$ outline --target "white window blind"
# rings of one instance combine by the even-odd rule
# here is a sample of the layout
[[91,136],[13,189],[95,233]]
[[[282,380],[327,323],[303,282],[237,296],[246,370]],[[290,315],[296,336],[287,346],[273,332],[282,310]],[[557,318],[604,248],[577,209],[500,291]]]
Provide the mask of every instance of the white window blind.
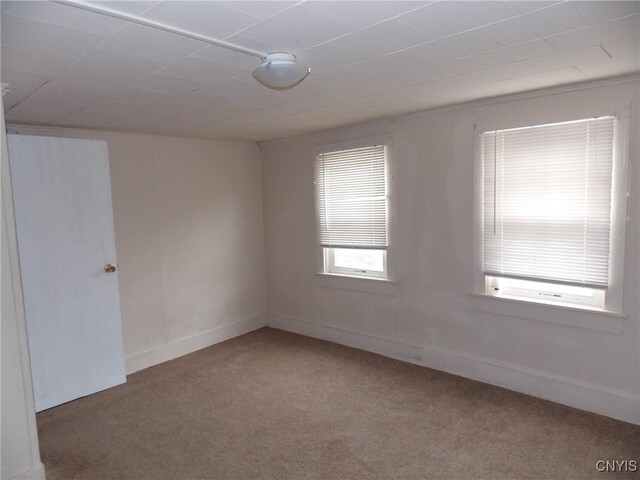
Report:
[[594,119],[483,133],[484,194],[484,274],[529,279],[538,279],[603,288],[608,286],[614,122],[612,116]]
[[383,144],[367,147],[319,154],[316,163],[316,182],[320,237],[321,245],[327,248],[387,249],[387,209],[386,148]]

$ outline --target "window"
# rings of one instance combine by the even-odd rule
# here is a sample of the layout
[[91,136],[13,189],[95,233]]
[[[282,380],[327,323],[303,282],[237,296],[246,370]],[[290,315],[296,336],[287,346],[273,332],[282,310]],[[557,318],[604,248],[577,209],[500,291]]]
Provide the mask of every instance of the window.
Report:
[[387,154],[385,145],[375,145],[366,147],[322,153],[316,157],[316,195],[320,243],[323,250],[324,272],[346,275],[379,278],[387,278],[387,248],[388,244],[387,231]]
[[612,217],[612,191],[614,159],[614,134],[615,120],[613,116],[483,133],[483,238],[482,257],[486,294],[546,303],[577,305],[583,308],[604,309],[610,281]]

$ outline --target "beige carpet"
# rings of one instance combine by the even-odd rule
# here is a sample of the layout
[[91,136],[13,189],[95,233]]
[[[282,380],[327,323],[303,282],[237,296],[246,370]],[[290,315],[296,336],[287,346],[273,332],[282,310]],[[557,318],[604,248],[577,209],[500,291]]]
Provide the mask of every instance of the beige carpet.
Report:
[[266,328],[129,376],[127,384],[38,414],[42,456],[50,479],[392,479],[617,478],[638,478],[638,473],[601,474],[594,467],[597,459],[640,459],[640,427],[373,354],[272,329]]

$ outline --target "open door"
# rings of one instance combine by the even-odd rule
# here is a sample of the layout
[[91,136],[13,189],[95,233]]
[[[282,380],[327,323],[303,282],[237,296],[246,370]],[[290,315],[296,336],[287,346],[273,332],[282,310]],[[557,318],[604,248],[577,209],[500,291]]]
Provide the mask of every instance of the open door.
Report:
[[124,360],[107,143],[102,141],[19,135],[8,135],[9,158],[13,190],[19,252],[36,408],[39,412],[59,404],[126,382]]

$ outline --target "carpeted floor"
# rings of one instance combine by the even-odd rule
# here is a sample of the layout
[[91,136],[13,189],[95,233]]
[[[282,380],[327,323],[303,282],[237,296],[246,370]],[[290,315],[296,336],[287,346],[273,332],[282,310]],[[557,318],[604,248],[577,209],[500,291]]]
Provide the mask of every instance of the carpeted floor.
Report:
[[48,479],[351,479],[533,479],[638,478],[639,473],[597,473],[594,462],[599,459],[640,459],[640,427],[469,380],[365,352],[272,329],[265,328],[129,376],[127,384],[37,414],[40,444]]

